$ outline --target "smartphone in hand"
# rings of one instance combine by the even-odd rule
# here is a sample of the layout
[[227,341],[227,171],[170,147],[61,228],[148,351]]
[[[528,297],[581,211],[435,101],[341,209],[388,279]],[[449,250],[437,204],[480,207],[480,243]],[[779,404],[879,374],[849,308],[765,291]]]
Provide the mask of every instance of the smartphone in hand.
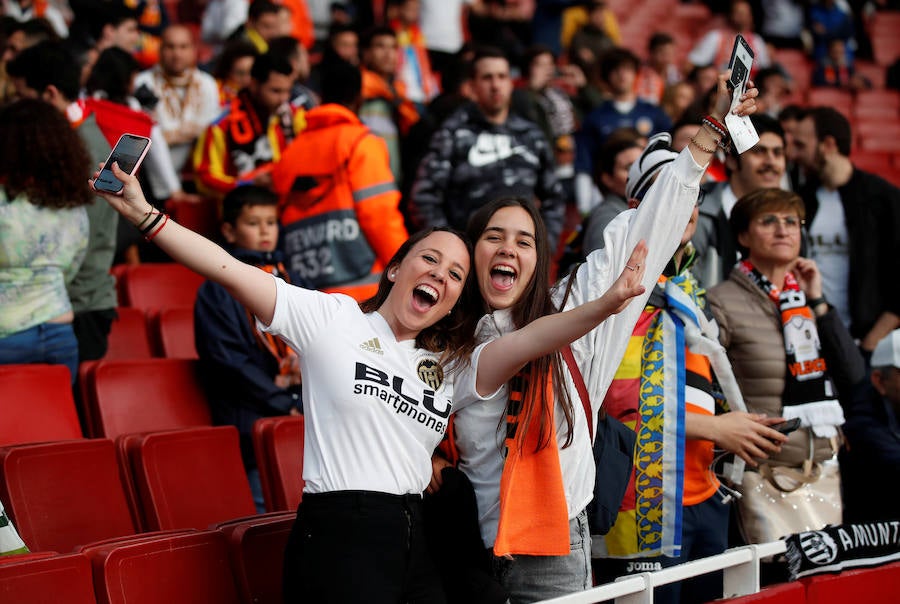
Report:
[[731,90],[738,90],[743,94],[745,91],[753,63],[754,53],[748,42],[741,34],[737,34],[735,38],[731,56],[728,67],[732,71],[728,81],[728,85]]
[[120,169],[131,175],[135,173],[149,150],[152,141],[146,137],[126,133],[121,136],[112,150],[94,183],[94,189],[119,195],[124,187],[124,183],[114,176],[111,167],[114,162],[118,163]]
[[793,418],[769,427],[783,434],[788,434],[794,431],[800,427],[801,422],[801,418]]

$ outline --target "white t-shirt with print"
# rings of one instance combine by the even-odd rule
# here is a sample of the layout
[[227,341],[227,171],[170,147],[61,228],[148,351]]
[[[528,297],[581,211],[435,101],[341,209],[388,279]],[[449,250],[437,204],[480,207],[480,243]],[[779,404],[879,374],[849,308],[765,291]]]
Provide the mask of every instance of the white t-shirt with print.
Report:
[[432,475],[431,456],[446,430],[453,394],[452,380],[439,363],[437,354],[416,348],[413,340],[397,341],[390,327],[378,312],[364,314],[350,297],[299,288],[276,278],[277,298],[272,322],[268,327],[260,323],[261,329],[282,337],[298,352],[302,371],[305,425],[304,464],[305,493],[317,493],[347,490],[363,490],[402,495],[423,493]]

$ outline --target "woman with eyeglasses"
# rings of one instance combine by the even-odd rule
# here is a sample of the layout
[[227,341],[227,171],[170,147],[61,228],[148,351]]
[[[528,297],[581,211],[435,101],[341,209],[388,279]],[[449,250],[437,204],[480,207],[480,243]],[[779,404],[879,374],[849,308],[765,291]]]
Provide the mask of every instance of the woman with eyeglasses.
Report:
[[[841,401],[847,401],[854,385],[865,377],[864,362],[849,333],[822,293],[822,277],[814,261],[800,256],[805,209],[800,196],[780,189],[760,189],[737,200],[729,220],[743,259],[735,266],[727,280],[708,291],[708,298],[748,411],[800,420],[800,428],[792,432],[780,450],[757,468],[765,475],[772,466],[796,469],[798,476],[810,477],[807,468],[820,464],[821,472],[836,473],[835,453],[839,435],[837,428],[845,422]],[[839,481],[833,481],[833,490],[828,496],[834,504],[820,519],[804,515],[800,509],[787,523],[769,527],[774,533],[752,530],[748,517],[742,516],[744,538],[751,543],[774,540],[786,534],[822,528],[826,523],[841,523]],[[745,491],[756,477],[749,471],[743,483]],[[742,514],[748,513],[745,501],[738,504]]]

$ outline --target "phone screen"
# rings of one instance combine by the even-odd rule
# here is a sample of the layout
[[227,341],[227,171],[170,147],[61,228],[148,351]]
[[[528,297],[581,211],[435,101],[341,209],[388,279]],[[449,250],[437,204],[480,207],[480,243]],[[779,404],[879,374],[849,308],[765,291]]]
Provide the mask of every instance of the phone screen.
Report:
[[754,56],[753,52],[746,40],[739,33],[735,39],[733,50],[729,66],[731,73],[729,80],[729,85],[733,90],[736,89],[744,92],[746,88],[746,84],[749,78]]
[[150,142],[147,138],[126,134],[120,138],[94,184],[95,189],[116,193],[122,190],[124,183],[115,177],[111,170],[111,166],[115,161],[123,171],[133,174],[145,154]]

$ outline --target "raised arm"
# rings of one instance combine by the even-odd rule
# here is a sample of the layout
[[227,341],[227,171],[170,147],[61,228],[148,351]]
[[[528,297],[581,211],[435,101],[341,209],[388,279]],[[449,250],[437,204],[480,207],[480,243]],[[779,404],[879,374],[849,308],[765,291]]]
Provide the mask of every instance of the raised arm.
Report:
[[[215,243],[167,218],[160,218],[148,234],[152,240],[175,261],[205,277],[222,285],[243,305],[262,321],[267,324],[271,322],[274,313],[276,294],[275,283],[270,275],[259,269],[239,261]],[[156,210],[146,200],[136,177],[128,175],[113,163],[113,174],[125,184],[122,194],[116,195],[94,190],[101,196],[126,220],[136,226],[140,224],[145,228],[157,221]]]
[[477,366],[476,389],[480,395],[486,395],[494,391],[507,381],[527,362],[553,352],[579,338],[611,316],[624,310],[633,298],[644,293],[645,288],[641,283],[644,275],[647,252],[646,242],[641,241],[634,249],[619,277],[603,295],[565,312],[544,316],[517,330],[490,342],[481,353]]

